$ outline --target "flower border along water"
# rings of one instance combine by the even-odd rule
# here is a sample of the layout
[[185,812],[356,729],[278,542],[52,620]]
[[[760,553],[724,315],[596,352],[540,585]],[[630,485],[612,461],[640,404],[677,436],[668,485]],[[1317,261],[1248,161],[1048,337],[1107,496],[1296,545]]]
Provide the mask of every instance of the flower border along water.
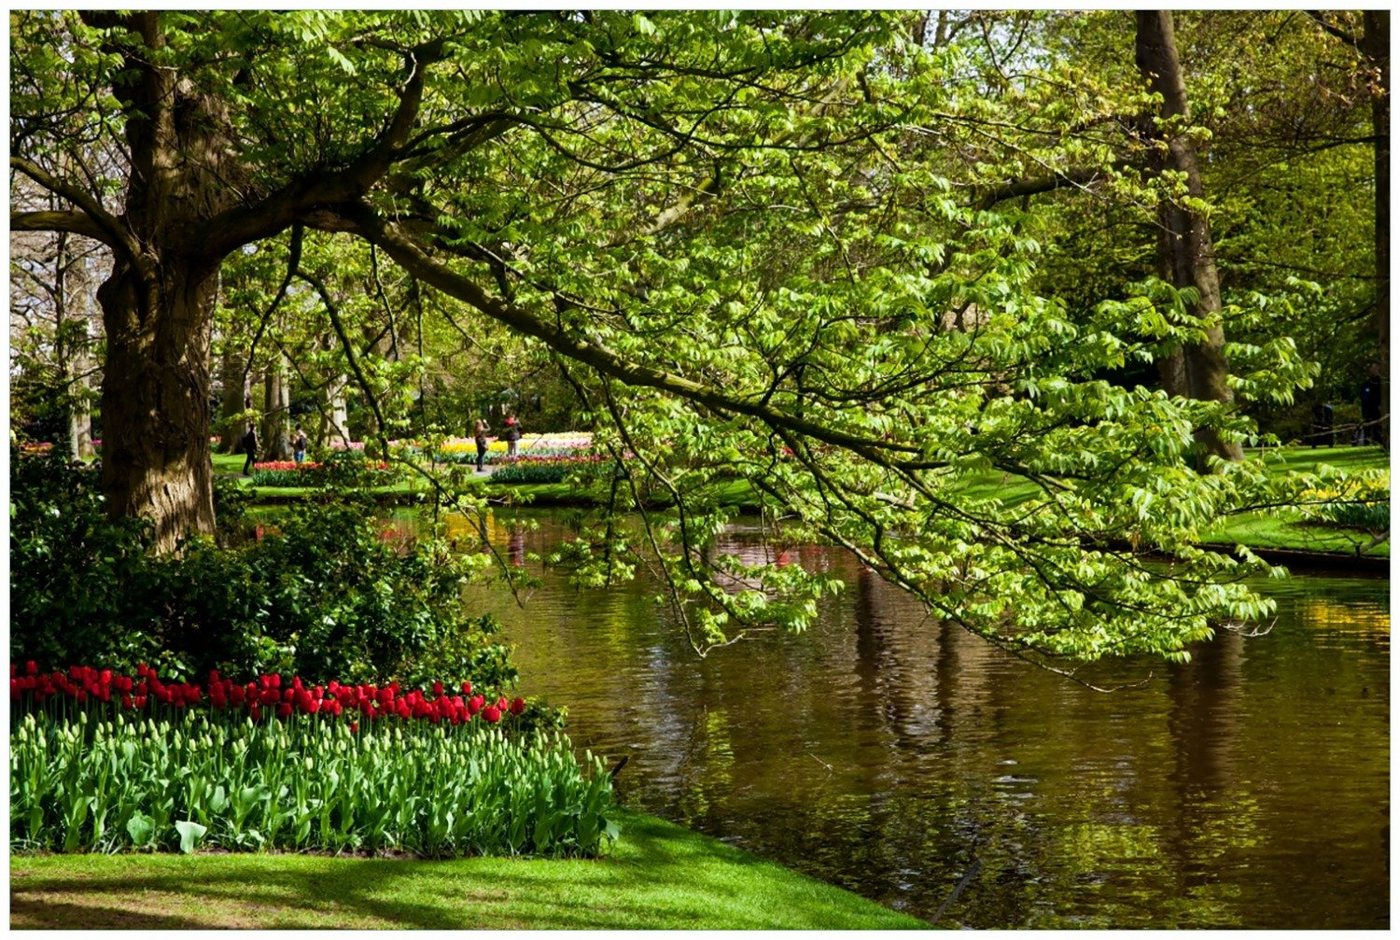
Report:
[[149,668],[132,677],[86,667],[41,675],[31,662],[23,675],[11,674],[11,850],[116,851],[129,848],[399,852],[435,857],[479,854],[589,856],[603,853],[618,833],[608,816],[613,806],[612,782],[601,760],[588,753],[580,761],[560,733],[530,730],[525,700],[487,702],[464,682],[463,695],[363,685],[307,686],[296,679],[284,685],[273,675],[238,684],[212,673],[208,694],[196,683],[165,683]]

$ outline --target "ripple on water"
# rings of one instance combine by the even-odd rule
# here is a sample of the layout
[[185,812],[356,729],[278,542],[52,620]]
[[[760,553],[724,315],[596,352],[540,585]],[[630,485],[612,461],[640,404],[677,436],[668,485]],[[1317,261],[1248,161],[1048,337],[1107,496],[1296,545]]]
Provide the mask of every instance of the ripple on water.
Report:
[[[524,612],[496,601],[528,692],[570,707],[570,732],[578,746],[630,760],[618,783],[629,801],[924,918],[933,916],[977,859],[980,868],[944,913],[943,924],[978,927],[1387,927],[1390,893],[1383,836],[1389,799],[1389,620],[1386,582],[1310,579],[1265,586],[1279,598],[1278,620],[1270,634],[1248,640],[1230,632],[1195,648],[1188,666],[1145,661],[1101,664],[1092,679],[1111,686],[1151,678],[1139,688],[1104,695],[1025,666],[949,625],[928,620],[907,596],[866,575],[842,553],[807,547],[799,558],[845,579],[849,589],[823,605],[817,624],[803,637],[768,633],[696,660],[677,626],[648,601],[655,588],[635,584],[581,596],[548,574]],[[561,531],[548,519],[526,544],[537,552]]]

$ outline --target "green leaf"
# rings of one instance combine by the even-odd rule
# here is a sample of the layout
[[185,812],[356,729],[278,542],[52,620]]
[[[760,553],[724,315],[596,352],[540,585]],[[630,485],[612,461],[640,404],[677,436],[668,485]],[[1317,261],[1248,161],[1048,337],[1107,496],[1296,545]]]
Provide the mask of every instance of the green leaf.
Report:
[[127,832],[131,838],[133,845],[137,847],[145,847],[152,841],[156,830],[154,820],[147,816],[137,812],[128,821],[126,827]]
[[180,820],[175,823],[175,827],[180,836],[180,848],[182,853],[187,854],[193,853],[199,842],[207,831],[207,827],[192,821]]

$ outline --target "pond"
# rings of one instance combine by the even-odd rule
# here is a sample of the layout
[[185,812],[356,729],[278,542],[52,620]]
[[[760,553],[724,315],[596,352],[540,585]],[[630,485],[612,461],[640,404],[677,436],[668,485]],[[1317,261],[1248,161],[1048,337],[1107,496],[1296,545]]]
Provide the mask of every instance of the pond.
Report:
[[[941,925],[981,928],[1386,928],[1389,923],[1389,628],[1387,579],[1300,577],[1266,587],[1279,601],[1279,617],[1267,636],[1227,634],[1195,648],[1188,666],[1141,660],[1096,668],[1096,682],[1144,684],[1105,695],[1010,658],[952,625],[928,619],[918,605],[834,548],[792,548],[792,561],[839,575],[847,584],[806,634],[764,633],[698,659],[645,582],[581,593],[548,573],[523,607],[483,587],[469,601],[498,613],[515,648],[524,691],[566,706],[575,745],[627,762],[618,779],[623,801]],[[564,534],[558,517],[532,512],[537,531],[496,529],[510,554],[545,551]],[[736,527],[723,549],[761,558],[768,550],[753,532]]]

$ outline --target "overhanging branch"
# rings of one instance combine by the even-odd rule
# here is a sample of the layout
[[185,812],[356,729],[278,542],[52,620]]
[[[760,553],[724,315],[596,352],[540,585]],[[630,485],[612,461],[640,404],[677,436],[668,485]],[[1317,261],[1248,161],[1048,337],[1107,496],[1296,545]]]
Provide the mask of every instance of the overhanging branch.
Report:
[[350,230],[381,248],[412,275],[447,294],[465,302],[486,315],[520,333],[537,338],[564,355],[630,385],[655,388],[719,412],[746,414],[774,427],[780,427],[873,458],[879,451],[918,454],[922,451],[913,445],[852,434],[800,418],[765,403],[730,395],[674,373],[630,361],[597,342],[568,333],[558,325],[541,320],[518,306],[491,297],[471,280],[431,259],[420,247],[403,235],[395,224],[382,219],[365,205],[342,206],[337,211]]

